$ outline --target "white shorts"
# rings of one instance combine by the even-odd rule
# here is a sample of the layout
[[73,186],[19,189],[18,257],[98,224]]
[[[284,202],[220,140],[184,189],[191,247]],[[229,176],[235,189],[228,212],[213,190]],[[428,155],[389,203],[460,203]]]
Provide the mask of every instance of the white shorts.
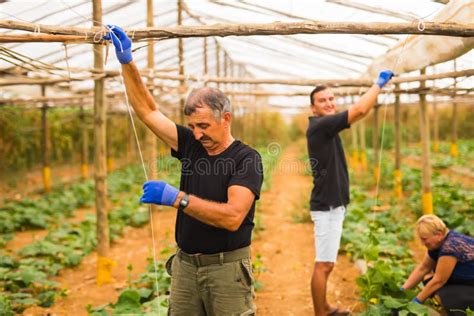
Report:
[[346,211],[345,205],[334,208],[332,208],[328,211],[311,211],[311,218],[314,223],[314,231],[316,255],[315,260],[317,262],[336,262],[342,233],[343,223]]

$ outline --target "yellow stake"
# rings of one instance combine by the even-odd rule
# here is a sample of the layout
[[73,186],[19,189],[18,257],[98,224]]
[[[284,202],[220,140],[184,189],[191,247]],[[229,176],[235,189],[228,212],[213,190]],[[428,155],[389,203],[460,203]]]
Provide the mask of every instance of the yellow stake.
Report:
[[403,196],[402,179],[402,175],[401,170],[397,169],[394,171],[395,183],[395,194],[397,198],[401,199]]
[[44,190],[45,192],[49,192],[51,189],[51,170],[49,166],[43,168],[43,176]]
[[457,145],[456,143],[452,143],[451,145],[450,152],[452,157],[458,157],[459,154]]
[[107,172],[110,173],[114,170],[114,164],[115,166],[114,159],[112,158],[108,158],[107,161]]
[[101,285],[110,283],[112,280],[112,269],[115,265],[116,267],[116,262],[111,259],[106,257],[98,256],[97,273],[97,280],[96,278],[97,285]]
[[433,214],[433,203],[432,192],[427,192],[422,194],[422,200],[423,214]]
[[367,170],[367,159],[366,154],[363,150],[360,154],[360,161],[362,170],[365,171]]
[[376,184],[379,178],[379,174],[380,174],[379,168],[378,166],[374,166],[374,174],[375,182]]
[[360,166],[359,150],[353,150],[352,155],[352,160],[354,169],[358,171]]
[[81,167],[81,175],[83,179],[86,179],[88,176],[88,165],[86,164],[82,164]]

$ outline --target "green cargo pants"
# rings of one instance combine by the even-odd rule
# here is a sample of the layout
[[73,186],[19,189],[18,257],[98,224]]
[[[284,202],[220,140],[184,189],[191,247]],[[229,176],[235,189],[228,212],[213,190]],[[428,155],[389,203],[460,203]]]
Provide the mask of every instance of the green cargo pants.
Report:
[[254,296],[254,288],[251,261],[249,256],[229,262],[223,258],[223,252],[220,262],[214,263],[208,260],[190,260],[195,258],[178,250],[177,254],[169,258],[166,265],[168,272],[171,276],[171,291],[169,299],[169,310],[168,314],[173,316],[178,315],[188,316],[199,315],[219,316],[224,315],[255,315],[256,309],[253,302]]

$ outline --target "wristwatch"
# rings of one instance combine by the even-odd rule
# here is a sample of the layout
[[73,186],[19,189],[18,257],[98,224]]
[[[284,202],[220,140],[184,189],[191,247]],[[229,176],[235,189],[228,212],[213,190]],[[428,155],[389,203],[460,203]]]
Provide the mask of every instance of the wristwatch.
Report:
[[185,193],[184,195],[179,202],[179,205],[178,210],[181,211],[183,210],[188,206],[189,202],[189,198],[188,194]]

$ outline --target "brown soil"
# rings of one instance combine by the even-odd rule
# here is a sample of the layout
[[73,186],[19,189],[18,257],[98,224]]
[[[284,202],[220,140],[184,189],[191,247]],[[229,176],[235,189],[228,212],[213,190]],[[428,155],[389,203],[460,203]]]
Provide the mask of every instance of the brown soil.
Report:
[[[311,178],[303,175],[304,166],[296,160],[300,154],[297,146],[292,146],[283,153],[278,167],[273,176],[272,187],[270,191],[262,194],[260,210],[265,229],[253,243],[253,255],[261,254],[263,264],[267,271],[260,274],[257,279],[263,284],[263,289],[257,292],[256,303],[259,315],[314,315],[310,290],[310,282],[315,254],[312,223],[294,223],[292,216],[298,212],[302,212],[301,207],[308,202],[312,183]],[[354,311],[358,311],[362,308],[357,301],[358,294],[355,279],[360,273],[346,257],[340,255],[328,285],[328,299],[333,304],[346,307]]]
[[[305,204],[311,188],[311,178],[303,175],[303,166],[297,160],[299,147],[293,145],[283,153],[280,162],[274,173],[271,190],[262,194],[259,211],[262,218],[264,229],[253,242],[253,257],[260,253],[265,270],[257,277],[265,287],[257,293],[256,303],[259,315],[313,315],[309,283],[313,268],[314,254],[313,228],[311,223],[295,223],[291,216]],[[125,236],[112,245],[109,256],[118,263],[113,270],[114,281],[110,284],[98,287],[95,282],[96,270],[96,253],[87,256],[78,267],[63,271],[54,279],[68,290],[68,296],[57,301],[53,307],[47,309],[36,307],[28,309],[23,315],[86,315],[85,305],[97,306],[116,301],[119,293],[126,285],[128,274],[126,267],[130,264],[134,266],[132,278],[136,278],[145,269],[147,257],[151,256],[152,240],[149,226],[144,228],[127,228]],[[331,303],[349,308],[354,311],[360,311],[362,307],[357,302],[357,288],[355,280],[359,273],[352,263],[344,256],[339,257],[328,287],[328,296]],[[156,248],[160,249],[174,244],[174,232],[175,210],[168,209],[155,213],[153,219],[155,232]],[[295,169],[295,163],[300,167]]]

